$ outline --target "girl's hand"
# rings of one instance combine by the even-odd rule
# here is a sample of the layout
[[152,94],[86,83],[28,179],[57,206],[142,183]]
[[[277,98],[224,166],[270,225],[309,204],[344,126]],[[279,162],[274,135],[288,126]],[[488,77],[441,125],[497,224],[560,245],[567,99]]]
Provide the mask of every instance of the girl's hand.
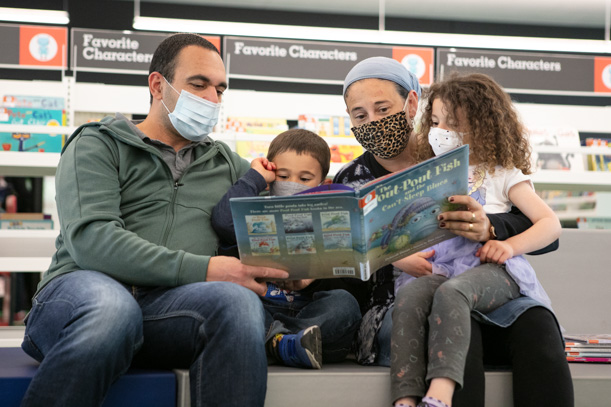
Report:
[[255,170],[260,173],[268,184],[274,181],[276,177],[275,171],[277,166],[272,162],[270,162],[267,158],[263,157],[257,157],[251,161],[251,168]]
[[430,251],[414,253],[414,254],[392,263],[395,267],[408,274],[415,277],[419,277],[427,275],[432,273],[432,267],[431,263],[427,260],[434,255],[434,250],[430,250]]
[[514,250],[512,246],[505,241],[491,240],[487,242],[476,252],[476,256],[480,257],[480,261],[483,263],[492,263],[503,264],[510,258],[514,257]]
[[440,228],[448,229],[457,235],[462,236],[470,240],[480,242],[487,242],[490,238],[490,222],[481,204],[471,197],[464,195],[449,196],[449,201],[453,203],[465,205],[469,210],[463,211],[451,211],[442,213],[438,217]]

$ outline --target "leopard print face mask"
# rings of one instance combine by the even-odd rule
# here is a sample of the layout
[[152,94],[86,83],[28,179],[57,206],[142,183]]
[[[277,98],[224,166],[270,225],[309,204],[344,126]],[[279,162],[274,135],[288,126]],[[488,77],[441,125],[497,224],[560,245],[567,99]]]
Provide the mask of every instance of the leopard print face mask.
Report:
[[406,111],[402,111],[379,120],[366,123],[351,129],[360,145],[371,153],[380,158],[388,159],[396,157],[403,152],[408,143],[409,137],[413,129],[411,121],[407,119]]

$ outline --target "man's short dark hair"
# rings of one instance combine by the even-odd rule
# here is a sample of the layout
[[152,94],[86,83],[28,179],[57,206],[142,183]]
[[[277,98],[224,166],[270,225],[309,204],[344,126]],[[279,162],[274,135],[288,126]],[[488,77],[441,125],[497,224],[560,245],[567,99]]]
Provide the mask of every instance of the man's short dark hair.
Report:
[[[154,53],[149,68],[149,74],[153,72],[158,72],[166,78],[168,82],[172,83],[175,71],[178,55],[182,49],[188,46],[194,45],[219,53],[218,50],[212,43],[201,36],[196,34],[184,33],[170,35],[160,43]],[[151,101],[152,103],[152,94]]]

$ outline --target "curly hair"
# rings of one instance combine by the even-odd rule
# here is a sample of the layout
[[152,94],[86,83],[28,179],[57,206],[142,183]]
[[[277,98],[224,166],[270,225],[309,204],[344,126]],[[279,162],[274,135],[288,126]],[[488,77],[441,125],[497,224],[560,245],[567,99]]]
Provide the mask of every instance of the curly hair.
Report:
[[[470,161],[493,174],[496,165],[507,169],[515,167],[527,175],[531,173],[531,149],[526,130],[521,122],[509,96],[491,77],[482,74],[453,75],[449,78],[431,85],[425,96],[427,101],[423,113],[421,130],[418,136],[418,145],[415,158],[419,161],[435,156],[428,140],[428,134],[432,126],[432,108],[434,100],[439,99],[443,102],[447,111],[447,122],[456,123],[462,128],[469,129],[470,145]],[[464,118],[465,122],[459,123],[459,117]]]

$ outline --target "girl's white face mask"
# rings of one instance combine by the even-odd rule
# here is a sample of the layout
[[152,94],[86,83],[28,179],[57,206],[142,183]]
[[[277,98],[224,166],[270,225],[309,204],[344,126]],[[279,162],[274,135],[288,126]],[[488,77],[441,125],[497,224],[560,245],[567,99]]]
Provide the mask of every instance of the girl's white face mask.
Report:
[[168,112],[168,116],[173,126],[184,138],[194,142],[199,142],[206,138],[213,130],[218,121],[220,107],[220,103],[214,103],[190,93],[183,89],[180,93],[164,78],[164,79],[173,90],[180,95],[178,99],[173,112],[170,112],[162,99],[162,103]]
[[462,145],[463,145],[463,134],[454,131],[446,130],[436,127],[430,129],[428,137],[429,142],[436,156],[444,153]]

